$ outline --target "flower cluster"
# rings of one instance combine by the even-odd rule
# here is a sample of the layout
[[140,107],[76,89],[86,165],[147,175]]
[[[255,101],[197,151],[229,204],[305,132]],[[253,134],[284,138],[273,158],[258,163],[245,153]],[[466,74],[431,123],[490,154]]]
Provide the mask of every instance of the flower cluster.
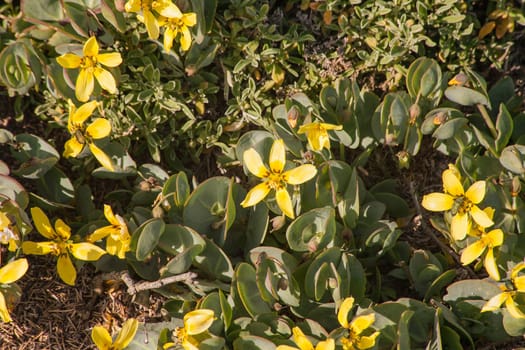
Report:
[[499,281],[500,277],[494,254],[494,248],[502,245],[504,237],[503,231],[498,228],[485,233],[485,229],[493,225],[493,217],[494,211],[491,207],[481,210],[478,206],[484,198],[486,193],[486,181],[476,181],[465,191],[462,184],[459,172],[452,164],[442,174],[444,193],[431,193],[423,197],[422,205],[425,209],[438,212],[445,211],[451,215],[450,232],[452,238],[456,241],[461,241],[468,237],[467,241],[471,243],[462,251],[461,262],[466,265],[471,263],[485,253],[484,265],[489,277]]
[[38,206],[31,208],[32,218],[38,232],[44,237],[51,241],[42,242],[24,241],[22,244],[22,249],[25,254],[42,255],[52,254],[58,257],[57,264],[57,271],[60,278],[66,283],[70,285],[75,285],[77,273],[74,265],[71,259],[71,255],[79,260],[92,261],[97,260],[107,252],[92,243],[86,242],[74,243],[71,239],[71,228],[61,219],[56,219],[54,229],[45,213]]
[[187,51],[191,45],[191,33],[189,28],[195,25],[197,21],[196,13],[182,13],[180,9],[169,0],[129,0],[124,7],[127,12],[131,12],[142,13],[138,17],[141,22],[145,23],[149,38],[156,40],[159,36],[161,27],[164,27],[164,37],[163,44],[166,51],[170,51],[174,41],[180,33],[179,41],[183,51]]

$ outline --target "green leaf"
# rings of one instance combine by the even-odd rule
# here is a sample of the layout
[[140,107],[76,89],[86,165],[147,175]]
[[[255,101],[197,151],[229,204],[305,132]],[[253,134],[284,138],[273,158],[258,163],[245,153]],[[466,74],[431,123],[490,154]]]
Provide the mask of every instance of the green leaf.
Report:
[[101,8],[102,16],[112,25],[120,32],[123,33],[126,29],[126,20],[124,16],[121,12],[116,9],[115,5],[115,1],[109,0],[101,0]]
[[270,307],[262,298],[259,291],[256,280],[256,271],[252,266],[246,263],[240,263],[235,272],[235,281],[239,296],[246,310],[253,318],[264,313],[268,313],[272,311]]
[[169,322],[147,323],[140,323],[134,338],[131,342],[126,348],[126,350],[156,350],[158,345],[159,338],[163,330],[168,328],[173,329],[177,327],[183,327],[183,320],[173,319]]
[[195,41],[200,44],[204,39],[206,34],[211,30],[213,25],[218,2],[217,0],[190,0],[192,5],[192,9],[197,15],[197,19]]
[[13,152],[13,156],[20,161],[23,162],[18,169],[14,171],[15,174],[30,179],[37,179],[42,176],[57,163],[60,156],[56,149],[43,139],[37,136],[29,134],[20,134],[15,136],[15,141],[17,144],[16,152]]
[[328,280],[331,276],[331,265],[337,266],[339,264],[341,257],[341,251],[339,247],[332,247],[319,254],[311,263],[306,272],[304,280],[305,294],[316,301],[319,301],[325,294],[329,288],[328,284]]
[[323,248],[332,243],[335,232],[335,212],[333,208],[328,207],[324,207],[311,210],[301,215],[292,222],[286,231],[286,238],[291,250],[300,252],[313,251]]
[[41,0],[37,1],[29,0],[21,0],[20,6],[22,11],[25,16],[37,19],[44,21],[59,21],[64,19],[64,14],[62,10],[60,1],[54,0]]
[[162,194],[170,204],[175,206],[181,209],[184,205],[191,192],[190,186],[186,175],[183,171],[171,176],[165,183],[162,190]]
[[449,285],[455,278],[457,274],[455,269],[451,269],[444,272],[437,278],[433,281],[425,293],[424,300],[428,300],[434,296],[441,295],[441,290],[445,287]]
[[409,324],[410,320],[415,313],[414,311],[410,310],[405,310],[401,315],[398,325],[397,333],[398,337],[398,349],[409,350],[411,349],[410,332],[409,328]]
[[144,261],[153,251],[157,246],[159,240],[165,229],[165,224],[163,220],[158,218],[155,218],[148,220],[138,227],[133,234],[134,238],[133,237],[134,242],[136,239],[136,258],[140,261]]
[[215,244],[211,239],[203,238],[206,243],[205,249],[194,259],[194,265],[204,272],[204,273],[222,281],[229,281],[232,279],[234,272],[232,264],[229,258],[220,247]]
[[269,340],[258,336],[241,334],[233,343],[233,349],[236,350],[276,350],[276,345]]
[[502,151],[499,159],[500,163],[507,169],[517,174],[525,173],[525,169],[523,160],[525,155],[525,146],[517,144],[505,147]]
[[513,131],[513,120],[505,104],[500,104],[499,109],[499,113],[497,117],[495,126],[497,131],[497,137],[495,141],[495,148],[498,155],[504,147],[506,147],[512,135]]
[[71,204],[75,197],[75,192],[74,187],[70,179],[61,170],[56,167],[53,167],[38,179],[36,181],[39,192],[37,192],[48,200],[64,204]]
[[465,106],[474,106],[472,105],[480,104],[488,106],[489,103],[487,97],[481,93],[475,90],[461,86],[449,86],[445,91],[445,96],[451,101],[459,104]]

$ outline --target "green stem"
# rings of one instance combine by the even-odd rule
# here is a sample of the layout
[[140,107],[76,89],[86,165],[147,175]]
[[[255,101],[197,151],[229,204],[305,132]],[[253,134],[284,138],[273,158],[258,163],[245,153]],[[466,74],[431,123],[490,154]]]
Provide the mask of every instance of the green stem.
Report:
[[487,110],[485,106],[481,104],[476,105],[482,116],[485,122],[491,133],[494,138],[497,138],[497,132],[494,124],[490,116],[487,111]]

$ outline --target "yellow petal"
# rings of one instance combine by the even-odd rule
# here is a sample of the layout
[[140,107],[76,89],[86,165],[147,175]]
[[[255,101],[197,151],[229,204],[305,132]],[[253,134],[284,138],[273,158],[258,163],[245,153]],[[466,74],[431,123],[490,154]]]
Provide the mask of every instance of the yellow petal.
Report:
[[483,240],[480,239],[466,247],[463,251],[461,255],[461,262],[463,265],[467,265],[471,263],[476,259],[483,253],[486,248],[486,246],[483,241]]
[[354,299],[353,297],[352,297],[345,298],[340,307],[337,315],[340,325],[344,328],[348,328],[349,326],[348,319],[348,315],[353,307],[354,305]]
[[269,161],[270,170],[274,173],[280,173],[283,171],[286,160],[284,141],[281,139],[279,139],[274,141],[270,152]]
[[141,11],[141,6],[142,0],[130,0],[126,2],[125,7],[125,11],[128,12],[137,12]]
[[82,102],[88,101],[91,94],[92,94],[94,87],[94,79],[92,67],[88,69],[81,69],[77,78],[75,88],[75,95],[78,100]]
[[173,43],[174,38],[175,40],[176,33],[170,28],[166,28],[164,32],[163,44],[164,48],[166,51],[170,51],[172,47]]
[[319,342],[316,346],[315,349],[316,350],[335,350],[335,343],[334,339],[329,338],[324,341]]
[[511,279],[513,280],[517,278],[520,271],[524,269],[525,269],[525,262],[520,262],[513,267],[511,271]]
[[368,336],[363,336],[359,337],[356,343],[358,349],[367,349],[372,348],[375,344],[376,338],[379,336],[380,332],[374,332],[372,335]]
[[0,230],[2,230],[6,229],[10,225],[10,221],[6,214],[2,212],[0,212]]
[[82,144],[78,141],[76,137],[73,137],[67,141],[64,146],[64,151],[63,155],[65,158],[78,156],[82,151],[84,147],[84,144]]
[[309,340],[304,334],[299,327],[295,327],[292,329],[294,342],[296,343],[300,350],[314,350],[314,348],[312,344]]
[[95,242],[104,238],[113,233],[114,233],[115,229],[111,226],[105,226],[97,229],[87,237],[87,241],[91,242]]
[[0,319],[4,322],[11,322],[12,320],[9,314],[4,296],[0,290]]
[[489,248],[484,260],[484,265],[487,272],[490,277],[495,280],[498,281],[500,280],[500,276],[496,261],[494,257],[494,253],[492,248]]
[[485,212],[475,205],[472,205],[472,206],[469,212],[473,220],[480,226],[484,228],[492,226],[494,223]]
[[481,311],[482,312],[490,311],[494,311],[500,308],[503,303],[508,299],[506,298],[510,298],[510,294],[508,292],[504,292],[499,294],[498,294],[490,299],[483,307]]
[[138,322],[135,318],[130,318],[124,323],[115,341],[114,346],[115,349],[122,349],[126,348],[135,336],[136,332],[138,328]]
[[189,27],[190,27],[194,26],[197,22],[197,18],[196,13],[190,12],[192,13],[187,13],[183,15],[182,19],[184,24]]
[[[192,337],[186,337],[182,342],[182,346],[184,350],[199,350],[198,346],[192,343],[192,341],[195,342]],[[198,343],[196,344],[198,345]]]
[[51,239],[55,239],[56,235],[55,231],[54,231],[48,218],[44,212],[40,208],[36,207],[32,207],[30,211],[35,225],[37,230],[40,234],[46,238]]
[[188,335],[194,335],[199,334],[205,331],[210,327],[214,320],[214,311],[209,309],[197,309],[185,314],[183,321],[184,321],[184,328]]
[[153,8],[161,15],[165,17],[172,18],[181,18],[184,16],[183,15],[179,8],[174,4],[170,1],[158,1],[154,4]]
[[374,323],[375,319],[375,314],[371,314],[363,315],[355,317],[352,321],[349,328],[353,333],[354,334],[361,334],[364,330],[368,328]]
[[40,242],[24,241],[22,244],[22,249],[24,254],[33,255],[38,255],[55,254],[58,252],[58,248],[55,242]]
[[103,151],[93,143],[89,143],[89,147],[92,153],[101,165],[105,168],[111,171],[115,171],[115,169],[112,161],[110,157]]
[[337,125],[326,123],[320,123],[320,125],[323,129],[328,130],[342,130],[343,128],[343,126],[341,125]]
[[78,243],[72,244],[70,250],[73,256],[79,260],[90,261],[95,261],[99,259],[103,255],[107,252],[99,247],[90,243],[84,242],[82,243]]
[[186,51],[190,48],[191,44],[191,34],[188,28],[188,27],[185,26],[180,29],[181,34],[180,41],[181,45],[181,49],[184,51]]
[[252,147],[243,153],[243,161],[246,166],[251,173],[256,176],[260,178],[264,178],[268,176],[268,170],[264,165],[262,160],[259,154]]
[[71,107],[70,111],[70,119],[73,124],[83,124],[85,121],[93,112],[97,107],[99,103],[96,101],[91,101],[81,105],[77,110],[74,105],[70,106]]
[[0,269],[0,284],[9,284],[14,282],[21,278],[26,272],[28,268],[28,264],[27,259],[23,258],[12,261],[1,268]]
[[70,53],[66,53],[56,58],[57,62],[63,67],[68,69],[72,69],[80,67],[81,62],[82,58],[74,54]]
[[278,205],[282,212],[291,219],[295,217],[294,213],[291,199],[289,194],[286,188],[281,188],[276,191],[276,193],[275,198]]
[[57,234],[57,238],[63,241],[67,241],[70,238],[71,234],[71,228],[66,224],[65,224],[63,220],[59,219],[57,219],[55,223],[55,230]]
[[107,119],[103,118],[96,118],[86,129],[86,135],[94,139],[98,139],[106,137],[111,133],[111,125],[109,121]]
[[506,300],[505,305],[510,314],[515,318],[521,319],[525,319],[525,313],[524,313],[519,309],[517,304],[515,302],[512,297],[508,297]]
[[501,246],[503,242],[504,238],[504,234],[502,230],[500,229],[495,229],[490,231],[490,232],[486,234],[485,238],[487,241],[489,246],[494,247]]
[[109,333],[104,327],[100,326],[95,326],[92,330],[91,337],[93,341],[99,350],[109,350],[111,347],[112,343],[112,339]]
[[99,46],[95,36],[93,36],[88,39],[84,45],[83,50],[84,57],[85,56],[95,57],[97,56],[99,51]]
[[295,185],[301,184],[308,181],[313,178],[317,174],[317,170],[315,166],[310,164],[305,164],[285,172],[283,176],[288,184]]
[[68,254],[62,254],[58,257],[57,266],[57,271],[60,278],[67,284],[73,286],[75,285],[76,275],[76,270]]
[[455,172],[449,169],[448,169],[443,172],[442,177],[443,184],[444,190],[447,193],[455,197],[456,197],[460,196],[464,194],[464,190],[462,185],[459,179],[455,174]]
[[116,217],[114,214],[110,205],[104,204],[104,215],[108,222],[112,224],[112,225],[116,225],[120,226],[121,223],[120,222]]
[[122,58],[120,54],[121,53],[113,52],[111,53],[107,53],[99,54],[97,57],[98,62],[108,67],[116,67],[122,63]]
[[517,291],[521,292],[525,292],[525,276],[519,276],[517,277],[512,279],[513,284]]
[[157,21],[154,15],[149,11],[143,11],[144,18],[144,22],[146,26],[147,31],[150,38],[151,39],[155,40],[158,38],[159,34],[159,26]]
[[436,212],[450,210],[454,203],[454,197],[448,194],[435,192],[436,193],[431,193],[424,196],[422,202],[422,206],[427,210]]
[[453,238],[453,239],[458,241],[463,240],[466,236],[466,235],[469,230],[469,216],[465,213],[458,213],[452,217],[451,226],[451,234]]
[[469,187],[465,194],[465,197],[475,204],[479,204],[483,199],[485,195],[486,189],[486,182],[484,181],[477,181]]
[[113,94],[117,93],[116,82],[114,78],[109,71],[106,70],[100,67],[95,67],[94,70],[94,75],[101,87],[103,89],[107,91],[112,94]]

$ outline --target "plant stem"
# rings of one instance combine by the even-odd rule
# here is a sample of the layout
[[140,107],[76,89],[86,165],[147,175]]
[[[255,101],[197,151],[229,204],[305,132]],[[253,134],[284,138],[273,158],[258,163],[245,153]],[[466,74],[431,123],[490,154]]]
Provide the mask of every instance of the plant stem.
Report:
[[493,137],[497,139],[497,132],[494,124],[490,116],[487,111],[486,107],[482,104],[478,104],[476,105],[482,116]]

